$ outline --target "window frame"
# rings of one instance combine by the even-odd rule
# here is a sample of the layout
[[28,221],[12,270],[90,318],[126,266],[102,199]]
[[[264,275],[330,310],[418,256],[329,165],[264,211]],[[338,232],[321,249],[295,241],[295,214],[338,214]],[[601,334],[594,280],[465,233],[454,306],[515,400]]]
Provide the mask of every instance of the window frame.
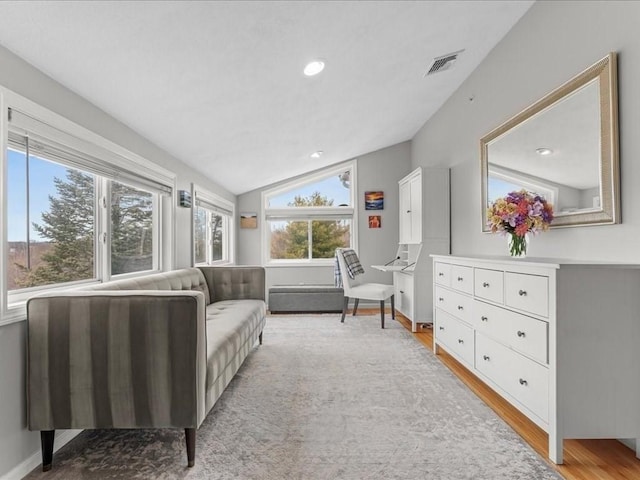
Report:
[[[358,226],[357,185],[357,161],[355,159],[313,172],[279,184],[271,188],[262,191],[261,198],[261,218],[262,257],[263,265],[269,267],[305,267],[328,266],[334,264],[334,258],[322,259],[311,259],[313,247],[311,243],[312,231],[310,227],[308,234],[309,241],[308,258],[304,259],[271,259],[271,231],[270,224],[271,220],[294,221],[301,221],[349,219],[351,221],[350,234],[351,247],[357,250]],[[350,170],[350,207],[333,206],[329,207],[276,207],[272,208],[268,206],[270,198],[291,190],[311,184],[346,171]]]
[[[175,214],[176,174],[144,158],[68,119],[0,85],[0,167],[3,179],[0,183],[0,250],[3,256],[0,265],[0,326],[26,319],[26,301],[34,294],[106,282],[114,278],[121,279],[147,275],[152,272],[173,269],[176,254],[174,218]],[[149,191],[142,185],[133,185],[126,179],[109,179],[93,172],[98,178],[95,184],[96,205],[94,247],[94,279],[33,287],[12,291],[17,293],[9,295],[7,281],[8,230],[7,223],[8,204],[6,179],[8,172],[7,150],[9,146],[8,135],[10,128],[8,113],[10,109],[33,118],[50,128],[53,133],[63,139],[61,143],[99,161],[104,168],[124,169],[133,175],[130,179],[140,178],[150,180],[164,186],[169,193],[165,195],[153,192],[155,198],[154,219],[154,269],[111,276],[110,271],[110,254],[110,242],[101,249],[99,236],[106,234],[110,239],[110,208],[98,218],[98,211],[102,209],[101,199],[109,193],[106,183],[114,180],[144,191]],[[79,166],[55,161],[66,167],[82,170]],[[51,140],[59,141],[57,136]]]
[[[236,216],[234,203],[219,196],[196,184],[192,184],[191,229],[191,264],[194,266],[213,266],[230,265],[235,264],[235,260]],[[220,260],[211,260],[211,249],[207,247],[206,254],[207,261],[196,263],[196,255],[195,242],[196,222],[195,222],[197,203],[199,199],[216,208],[203,207],[209,219],[209,213],[214,212],[223,216],[225,227],[222,246],[223,258]],[[207,222],[206,239],[206,243],[209,244],[211,233],[209,226],[209,222]]]

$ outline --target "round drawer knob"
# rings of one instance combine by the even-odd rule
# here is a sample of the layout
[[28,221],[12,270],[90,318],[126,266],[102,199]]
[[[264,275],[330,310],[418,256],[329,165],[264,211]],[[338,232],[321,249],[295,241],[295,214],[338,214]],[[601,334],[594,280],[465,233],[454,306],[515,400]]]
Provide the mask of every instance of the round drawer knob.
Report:
[[518,294],[520,295],[518,296],[526,296],[527,294],[528,293],[524,290],[519,290]]
[[518,331],[517,334],[517,336],[522,338],[525,337],[525,332],[521,331]]
[[457,277],[457,279],[459,282],[463,281],[463,277]]
[[443,272],[439,272],[438,275],[439,277],[443,277],[444,275],[444,273]]
[[488,317],[484,316],[482,316],[481,319],[481,321],[486,322],[488,321]]
[[402,290],[400,290],[398,291],[402,294],[406,293]]
[[483,285],[483,287],[487,288],[491,285],[487,282],[484,282]]
[[459,305],[457,306],[458,310],[462,310],[465,308],[463,306]]
[[461,344],[465,343],[464,342],[464,340],[460,339],[458,339],[458,343]]
[[520,378],[519,381],[520,385],[527,386],[528,384],[528,382],[524,379]]
[[439,302],[443,302],[444,300],[444,298],[443,297],[439,297]]
[[488,361],[490,360],[490,357],[486,355],[483,355],[483,360]]

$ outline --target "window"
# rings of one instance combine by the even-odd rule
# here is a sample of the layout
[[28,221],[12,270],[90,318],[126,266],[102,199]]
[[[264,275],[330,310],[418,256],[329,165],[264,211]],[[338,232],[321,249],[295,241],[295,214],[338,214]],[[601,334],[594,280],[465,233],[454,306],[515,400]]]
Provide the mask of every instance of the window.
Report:
[[492,165],[488,174],[487,193],[488,207],[499,198],[503,198],[510,192],[524,189],[542,197],[550,203],[555,205],[559,195],[558,188],[538,178],[529,176],[512,170]]
[[323,264],[332,263],[336,248],[348,248],[355,244],[354,195],[355,161],[348,164],[336,167],[288,183],[263,193],[264,217],[263,227],[265,239],[265,263],[274,265],[281,264]]
[[[3,272],[3,322],[8,317],[7,313],[36,292],[56,287],[104,281],[121,275],[157,271],[162,267],[160,234],[163,215],[162,205],[170,206],[172,189],[167,178],[160,182],[140,164],[141,174],[131,171],[132,166],[137,167],[135,157],[127,158],[81,139],[14,109],[9,109],[8,135],[1,141],[5,146],[6,177],[3,189],[7,215],[3,223],[6,260]],[[126,170],[117,163],[129,165]]]
[[194,241],[193,252],[194,264],[220,264],[233,262],[233,227],[234,221],[233,204],[194,185],[193,190],[194,205],[193,210],[193,235]]

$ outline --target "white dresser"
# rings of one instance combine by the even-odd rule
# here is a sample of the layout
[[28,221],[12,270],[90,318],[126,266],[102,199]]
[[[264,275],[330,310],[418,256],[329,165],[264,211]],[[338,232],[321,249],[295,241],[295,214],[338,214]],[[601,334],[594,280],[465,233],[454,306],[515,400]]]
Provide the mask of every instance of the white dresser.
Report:
[[514,260],[507,257],[474,257],[431,255],[433,259],[434,331],[434,349],[436,353],[442,348],[549,434],[549,459],[562,464],[564,439],[606,438],[633,439],[640,437],[640,265],[609,264],[527,258]]

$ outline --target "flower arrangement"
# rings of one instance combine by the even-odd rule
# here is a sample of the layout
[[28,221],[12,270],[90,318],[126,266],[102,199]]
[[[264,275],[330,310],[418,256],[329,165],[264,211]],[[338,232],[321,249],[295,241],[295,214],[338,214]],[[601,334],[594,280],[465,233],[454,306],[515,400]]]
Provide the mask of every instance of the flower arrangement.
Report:
[[510,235],[510,255],[515,256],[521,256],[525,254],[527,249],[526,238],[527,233],[537,234],[539,232],[548,230],[553,218],[553,206],[538,195],[533,194],[523,189],[519,191],[509,193],[506,197],[496,200],[487,210],[487,223],[493,233],[504,232]]

